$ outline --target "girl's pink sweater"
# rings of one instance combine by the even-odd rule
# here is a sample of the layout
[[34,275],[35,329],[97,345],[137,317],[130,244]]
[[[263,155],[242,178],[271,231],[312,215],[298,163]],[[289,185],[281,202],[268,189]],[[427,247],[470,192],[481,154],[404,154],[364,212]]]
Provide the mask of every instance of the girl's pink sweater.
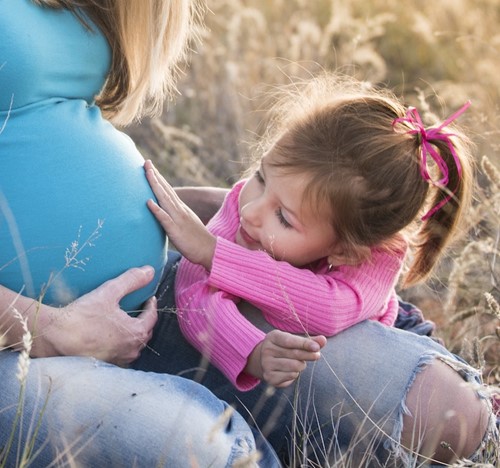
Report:
[[293,333],[330,336],[366,319],[377,320],[389,326],[393,325],[397,315],[398,303],[395,291],[395,285],[400,273],[405,251],[391,252],[373,249],[371,260],[357,266],[341,266],[330,270],[325,260],[319,262],[311,268],[296,268],[285,262],[275,260],[264,251],[250,251],[234,243],[239,223],[238,196],[244,181],[239,181],[227,196],[222,207],[208,225],[209,230],[218,237],[211,272],[183,258],[180,263],[175,286],[180,327],[185,337],[217,367],[222,371],[239,390],[249,390],[259,383],[258,379],[244,372],[248,357],[258,343],[264,339],[265,333],[258,329],[243,317],[236,305],[242,299],[260,309],[267,322],[279,329]]

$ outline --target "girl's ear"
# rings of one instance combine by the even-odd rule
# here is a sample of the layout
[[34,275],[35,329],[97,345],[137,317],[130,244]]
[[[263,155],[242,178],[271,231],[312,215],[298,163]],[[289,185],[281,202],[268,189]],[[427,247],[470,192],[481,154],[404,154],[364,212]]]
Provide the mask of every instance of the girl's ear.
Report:
[[358,246],[353,249],[345,249],[339,246],[335,246],[332,251],[327,258],[328,264],[332,266],[351,265],[358,265],[366,259],[370,257],[371,252],[369,247],[365,246]]

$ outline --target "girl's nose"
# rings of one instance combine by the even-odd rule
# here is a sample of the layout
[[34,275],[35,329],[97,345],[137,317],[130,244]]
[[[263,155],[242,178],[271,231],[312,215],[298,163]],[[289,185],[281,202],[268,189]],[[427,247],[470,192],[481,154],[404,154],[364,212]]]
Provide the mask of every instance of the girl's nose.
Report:
[[258,227],[261,223],[262,207],[258,200],[253,201],[248,203],[244,205],[241,209],[241,217],[247,224]]

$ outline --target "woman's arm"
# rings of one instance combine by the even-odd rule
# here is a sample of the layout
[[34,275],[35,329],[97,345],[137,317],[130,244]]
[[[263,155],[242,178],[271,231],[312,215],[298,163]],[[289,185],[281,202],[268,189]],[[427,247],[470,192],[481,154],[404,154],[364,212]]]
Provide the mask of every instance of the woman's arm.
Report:
[[153,270],[149,267],[130,269],[120,276],[109,281],[65,307],[58,308],[47,306],[36,300],[22,296],[0,285],[0,336],[4,335],[2,346],[20,348],[24,332],[23,320],[33,336],[32,357],[44,357],[68,355],[90,356],[120,365],[125,365],[136,359],[151,337],[153,328],[157,320],[156,299],[152,298],[147,304],[143,312],[136,318],[131,317],[118,307],[120,300],[127,294],[148,284],[153,279]]

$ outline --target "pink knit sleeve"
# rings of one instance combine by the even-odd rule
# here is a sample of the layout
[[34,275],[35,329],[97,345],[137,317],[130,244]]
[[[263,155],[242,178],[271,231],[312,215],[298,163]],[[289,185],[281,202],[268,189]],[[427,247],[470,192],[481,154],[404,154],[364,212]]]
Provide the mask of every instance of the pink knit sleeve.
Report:
[[183,259],[183,265],[178,272],[176,280],[176,299],[179,317],[179,323],[181,330],[188,341],[205,356],[227,377],[236,388],[243,391],[249,390],[261,381],[244,372],[248,358],[253,350],[265,337],[265,333],[254,326],[238,311],[236,304],[239,299],[223,291],[217,290],[210,286],[206,280],[207,274],[204,269]]
[[389,326],[393,326],[396,321],[398,313],[399,307],[399,302],[395,290],[394,290],[391,295],[386,308],[385,314],[378,319],[383,324]]
[[296,268],[285,262],[276,261],[264,251],[251,251],[224,239],[218,239],[212,267],[208,280],[211,285],[250,302],[262,311],[267,321],[276,327],[289,332],[334,335],[354,324],[367,319],[379,320],[385,315],[398,278],[404,253],[397,254],[373,250],[372,260],[357,266],[342,266],[328,272],[315,272],[305,268]]

